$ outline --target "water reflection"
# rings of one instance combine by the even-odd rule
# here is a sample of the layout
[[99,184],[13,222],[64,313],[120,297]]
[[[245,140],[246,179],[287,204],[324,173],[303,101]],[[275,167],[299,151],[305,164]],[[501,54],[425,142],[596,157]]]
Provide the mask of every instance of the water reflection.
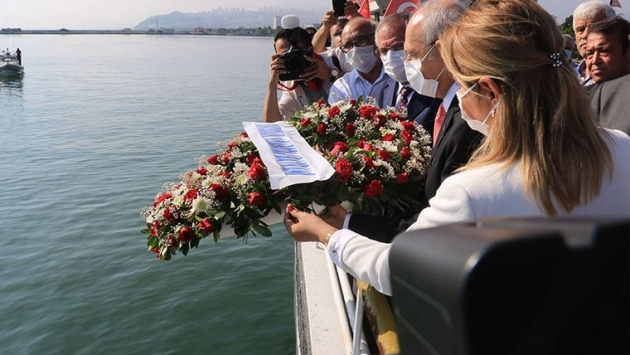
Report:
[[23,122],[24,112],[23,89],[23,78],[24,74],[8,76],[0,76],[0,133],[12,131]]
[[14,75],[6,76],[0,75],[0,90],[5,89],[3,88],[14,89],[22,89],[23,85],[23,80],[24,74],[20,74],[18,75]]

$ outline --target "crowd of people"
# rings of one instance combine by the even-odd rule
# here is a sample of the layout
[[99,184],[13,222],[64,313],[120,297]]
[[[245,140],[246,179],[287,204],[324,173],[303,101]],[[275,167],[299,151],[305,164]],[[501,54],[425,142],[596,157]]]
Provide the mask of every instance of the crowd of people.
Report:
[[[322,98],[332,104],[339,100],[373,97],[378,105],[395,107],[428,130],[434,145],[422,199],[423,208],[417,216],[364,216],[349,213],[340,206],[330,208],[325,216],[319,216],[287,206],[284,223],[290,235],[299,242],[317,241],[326,245],[329,255],[338,266],[386,294],[391,294],[388,259],[392,239],[402,231],[476,220],[488,217],[597,216],[630,218],[630,65],[629,23],[605,3],[594,0],[580,4],[573,13],[574,38],[561,33],[553,17],[534,0],[476,0],[469,4],[455,0],[430,0],[411,15],[402,13],[385,16],[378,24],[361,16],[352,2],[346,2],[345,17],[336,18],[332,11],[326,13],[320,28],[313,35],[287,36],[283,30],[274,39],[276,53],[272,57],[270,78],[264,112],[264,121],[271,122],[287,119],[306,105]],[[284,82],[278,79],[287,72],[283,57],[292,48],[302,48],[309,65],[295,80]],[[580,59],[573,58],[576,49]]]

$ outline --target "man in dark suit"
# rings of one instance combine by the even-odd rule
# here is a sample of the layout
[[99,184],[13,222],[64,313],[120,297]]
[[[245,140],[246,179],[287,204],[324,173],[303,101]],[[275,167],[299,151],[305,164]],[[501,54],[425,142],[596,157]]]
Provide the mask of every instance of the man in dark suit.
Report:
[[385,82],[373,90],[378,92],[382,102],[387,106],[395,107],[401,110],[406,109],[408,119],[419,123],[432,136],[433,132],[435,115],[442,100],[438,98],[421,95],[414,91],[410,86],[407,79],[404,66],[404,58],[406,54],[404,48],[406,30],[410,15],[404,12],[389,15],[383,18],[378,24],[375,35],[376,54],[380,56],[386,74],[394,80]]
[[[424,78],[437,78],[437,87],[434,93],[429,92],[446,106],[443,121],[439,130],[435,130],[434,138],[437,137],[428,169],[424,190],[419,198],[423,207],[428,206],[428,202],[435,194],[442,182],[458,168],[466,164],[472,153],[482,141],[483,135],[471,129],[466,122],[462,119],[458,101],[455,94],[459,87],[448,73],[444,73],[444,63],[439,54],[439,47],[433,48],[438,35],[447,28],[450,23],[454,23],[465,10],[457,1],[440,1],[421,8],[413,15],[407,27],[406,34],[405,48],[409,56],[408,60],[412,62],[421,57],[421,70]],[[376,240],[389,241],[400,231],[405,229],[406,223],[400,223],[413,216],[401,216],[394,213],[389,215],[387,210],[384,216],[370,216],[355,214],[342,218],[338,216],[330,218],[330,221],[337,222],[345,220],[348,228]],[[434,34],[435,38],[430,38],[424,34]],[[332,212],[345,215],[344,211]],[[434,51],[434,55],[429,55]]]

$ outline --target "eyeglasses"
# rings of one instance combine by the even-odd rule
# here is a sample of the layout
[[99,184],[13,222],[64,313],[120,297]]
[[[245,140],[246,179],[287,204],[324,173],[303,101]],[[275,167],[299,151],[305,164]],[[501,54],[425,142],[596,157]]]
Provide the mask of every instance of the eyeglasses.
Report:
[[362,35],[364,36],[359,36],[356,40],[347,42],[341,45],[340,48],[344,53],[348,53],[352,48],[357,47],[363,47],[372,44],[374,44],[374,33],[370,33],[372,34]]
[[[424,50],[434,45],[434,42],[431,43],[421,48],[416,51],[409,53],[405,53],[403,57],[404,62],[405,61],[408,61],[416,59],[418,54],[419,53]],[[428,54],[428,52],[424,55]]]
[[385,56],[390,50],[392,51],[396,51],[403,50],[404,48],[404,41],[400,41],[392,44],[391,46],[387,47],[380,47],[376,49],[375,50],[375,54],[382,56]]

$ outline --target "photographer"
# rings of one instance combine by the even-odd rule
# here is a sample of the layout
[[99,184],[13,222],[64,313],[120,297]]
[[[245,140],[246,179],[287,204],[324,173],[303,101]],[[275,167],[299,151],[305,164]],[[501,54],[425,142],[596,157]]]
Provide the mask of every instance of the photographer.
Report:
[[[263,111],[263,122],[274,122],[287,119],[306,106],[320,99],[327,100],[330,86],[331,69],[324,63],[319,55],[313,52],[310,37],[304,29],[299,27],[288,29],[281,29],[274,38],[274,46],[276,54],[272,55],[271,62],[271,73]],[[280,100],[278,100],[278,90],[282,91]]]

